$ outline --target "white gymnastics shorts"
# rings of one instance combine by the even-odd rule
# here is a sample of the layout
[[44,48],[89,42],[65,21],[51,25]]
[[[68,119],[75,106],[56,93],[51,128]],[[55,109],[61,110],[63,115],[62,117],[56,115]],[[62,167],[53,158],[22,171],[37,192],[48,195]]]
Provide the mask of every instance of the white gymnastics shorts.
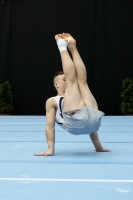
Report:
[[89,106],[86,106],[81,109],[82,110],[77,111],[77,113],[71,116],[70,116],[65,113],[63,113],[63,125],[64,129],[70,133],[75,135],[90,134],[95,131],[98,131],[100,126],[101,126],[101,118],[104,114],[104,113],[100,111]]

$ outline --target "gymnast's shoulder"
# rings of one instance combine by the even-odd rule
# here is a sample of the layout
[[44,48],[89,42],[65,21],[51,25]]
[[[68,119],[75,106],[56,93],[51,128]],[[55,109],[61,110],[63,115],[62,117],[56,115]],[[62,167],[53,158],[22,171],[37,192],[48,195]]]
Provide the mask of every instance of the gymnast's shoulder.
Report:
[[50,108],[55,108],[56,109],[57,108],[57,104],[54,98],[52,97],[48,98],[46,101],[46,105],[45,103],[46,110]]

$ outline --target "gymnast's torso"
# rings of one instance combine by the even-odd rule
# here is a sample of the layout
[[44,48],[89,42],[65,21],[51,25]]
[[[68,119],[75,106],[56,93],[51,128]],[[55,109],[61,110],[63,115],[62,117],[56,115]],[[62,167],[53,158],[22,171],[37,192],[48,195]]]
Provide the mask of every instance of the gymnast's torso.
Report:
[[58,125],[59,123],[59,127],[60,125],[63,129],[63,124],[64,120],[63,122],[63,116],[64,102],[64,97],[62,96],[56,96],[51,98],[54,98],[57,104],[56,115],[55,120]]

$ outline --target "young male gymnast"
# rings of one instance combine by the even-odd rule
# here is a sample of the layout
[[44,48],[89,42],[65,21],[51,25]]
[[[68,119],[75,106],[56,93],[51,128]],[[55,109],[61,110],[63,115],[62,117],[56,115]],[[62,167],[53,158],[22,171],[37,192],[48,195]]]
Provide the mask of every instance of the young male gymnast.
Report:
[[[49,98],[46,102],[46,124],[45,131],[48,145],[48,149],[46,152],[33,154],[36,156],[50,156],[54,154],[55,146],[55,121],[63,128],[72,134],[78,135],[83,134],[88,134],[90,137],[95,147],[95,152],[109,152],[110,150],[103,148],[98,137],[97,131],[100,127],[101,117],[105,114],[98,110],[98,105],[89,88],[87,82],[87,75],[85,66],[80,56],[76,46],[76,41],[71,35],[67,33],[57,34],[55,37],[59,51],[61,56],[63,71],[58,73],[54,76],[54,85],[57,91],[57,96]],[[72,56],[72,60],[69,54],[67,48],[68,48]]]

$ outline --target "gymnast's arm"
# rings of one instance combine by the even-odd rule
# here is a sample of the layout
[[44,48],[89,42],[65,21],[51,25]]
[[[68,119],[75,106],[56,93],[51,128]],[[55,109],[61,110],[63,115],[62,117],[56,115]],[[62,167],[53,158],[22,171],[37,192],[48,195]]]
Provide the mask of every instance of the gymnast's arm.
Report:
[[48,150],[46,152],[42,153],[37,153],[33,155],[35,156],[49,156],[54,154],[55,144],[55,115],[56,113],[55,102],[53,98],[49,98],[46,102],[46,123],[45,132],[47,140],[48,146]]

